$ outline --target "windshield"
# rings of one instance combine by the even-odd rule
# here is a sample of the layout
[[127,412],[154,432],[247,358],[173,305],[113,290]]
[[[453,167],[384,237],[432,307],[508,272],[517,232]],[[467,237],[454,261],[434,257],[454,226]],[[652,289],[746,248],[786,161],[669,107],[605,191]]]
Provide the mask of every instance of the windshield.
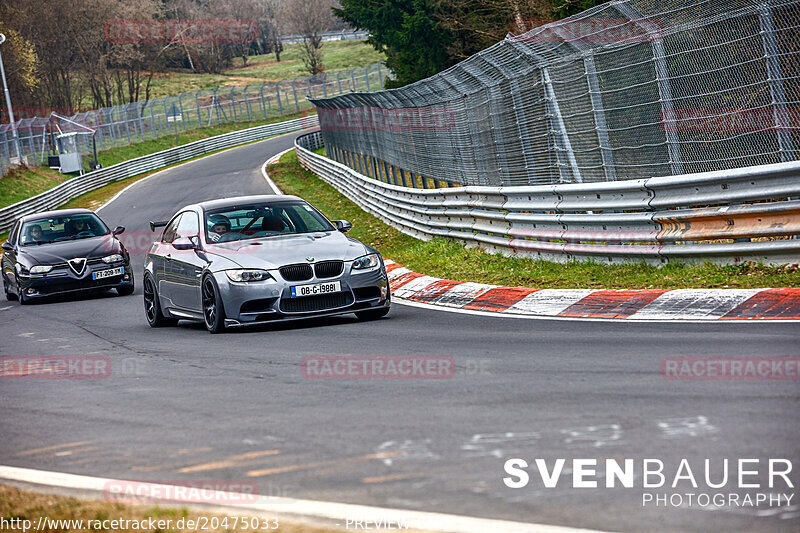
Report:
[[304,202],[283,202],[272,204],[254,204],[228,207],[206,212],[205,226],[207,242],[228,242],[269,236],[306,233],[336,230],[329,221],[311,206]]
[[95,215],[91,213],[82,213],[73,215],[37,219],[25,222],[21,228],[20,243],[24,246],[47,244],[57,242],[95,237],[108,234],[109,230],[103,222]]

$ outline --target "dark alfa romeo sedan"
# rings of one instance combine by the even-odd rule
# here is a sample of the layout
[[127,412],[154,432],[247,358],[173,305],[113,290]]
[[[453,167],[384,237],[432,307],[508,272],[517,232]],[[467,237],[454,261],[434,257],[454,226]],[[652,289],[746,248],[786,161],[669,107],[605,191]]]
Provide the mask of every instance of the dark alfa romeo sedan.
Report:
[[379,318],[389,313],[390,297],[387,275],[382,258],[378,251],[344,234],[352,227],[347,221],[330,221],[309,203],[295,196],[250,196],[204,202],[182,208],[167,222],[151,222],[151,228],[163,226],[164,230],[147,255],[144,267],[143,293],[146,318],[152,327],[175,324],[180,318],[201,321],[214,334],[226,328],[283,320],[351,313],[363,320]]
[[65,209],[24,216],[19,219],[13,227],[6,242],[2,244],[2,278],[5,295],[8,300],[19,300],[21,304],[52,295],[83,291],[95,291],[115,289],[119,295],[130,295],[134,290],[134,279],[128,252],[117,237],[125,228],[120,226],[111,231],[94,212],[86,209]]

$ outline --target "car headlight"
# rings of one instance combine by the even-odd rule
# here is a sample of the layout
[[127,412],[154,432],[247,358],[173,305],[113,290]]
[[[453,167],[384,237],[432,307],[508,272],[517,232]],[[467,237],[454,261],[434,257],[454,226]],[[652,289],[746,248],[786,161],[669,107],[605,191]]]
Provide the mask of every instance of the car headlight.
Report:
[[105,263],[111,263],[122,262],[123,258],[121,254],[114,254],[103,257],[102,260]]
[[380,261],[379,262],[378,254],[373,253],[358,258],[353,261],[352,269],[357,270],[361,270],[373,268],[379,265]]
[[49,265],[35,265],[30,268],[30,273],[33,274],[41,274],[49,272],[53,269],[53,266]]
[[230,281],[239,282],[263,281],[267,280],[274,279],[270,274],[270,273],[264,270],[246,270],[226,270],[225,272]]

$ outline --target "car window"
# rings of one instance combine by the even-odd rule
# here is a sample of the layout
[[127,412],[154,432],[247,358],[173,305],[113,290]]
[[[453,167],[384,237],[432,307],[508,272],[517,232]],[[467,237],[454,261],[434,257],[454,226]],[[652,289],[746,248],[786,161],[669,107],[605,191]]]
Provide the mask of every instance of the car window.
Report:
[[167,243],[171,243],[175,240],[177,233],[178,226],[181,218],[182,218],[182,213],[173,219],[166,227],[162,235],[162,242]]
[[108,234],[110,231],[104,223],[93,213],[79,213],[71,215],[43,218],[26,221],[19,229],[19,241],[21,245],[26,246],[41,245],[70,240],[74,240],[97,237]]
[[16,244],[17,234],[17,232],[21,224],[18,220],[14,225],[10,233],[9,232],[8,242],[12,244]]
[[192,211],[186,211],[181,215],[179,223],[177,227],[177,235],[180,237],[190,237],[199,235],[199,221],[196,213]]
[[329,221],[306,202],[290,201],[282,202],[240,205],[217,209],[206,213],[204,225],[208,242],[228,242],[252,238],[265,237],[278,234],[287,234],[306,233],[335,230]]

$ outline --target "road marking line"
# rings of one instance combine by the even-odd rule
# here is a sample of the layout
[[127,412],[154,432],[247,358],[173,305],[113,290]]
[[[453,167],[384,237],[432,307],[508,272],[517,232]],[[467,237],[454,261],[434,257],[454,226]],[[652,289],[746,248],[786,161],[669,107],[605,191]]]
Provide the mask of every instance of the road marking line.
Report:
[[231,456],[220,461],[208,462],[181,468],[176,472],[183,473],[188,473],[210,471],[239,466],[248,461],[254,459],[268,456],[272,456],[280,454],[280,450],[265,450],[263,451],[257,451],[249,452],[238,455]]
[[[476,532],[509,533],[598,533],[598,531],[568,527],[479,518],[437,513],[374,507],[361,505],[267,496],[260,496],[256,502],[248,502],[250,495],[238,495],[214,490],[213,501],[247,502],[215,506],[221,512],[233,513],[244,510],[274,516],[282,514],[302,518],[342,521],[357,519],[363,521],[400,522],[409,528],[444,533],[472,533]],[[152,487],[151,494],[174,494],[179,487],[78,475],[6,466],[0,466],[0,479],[49,487],[55,489],[77,490],[89,492],[102,497],[109,483],[135,483],[139,486],[146,484]],[[179,506],[208,510],[208,506],[182,504]]]
[[16,454],[19,456],[24,456],[31,455],[53,451],[60,450],[64,448],[70,448],[82,446],[89,444],[91,444],[91,441],[81,441],[75,442],[67,443],[45,447],[27,450]]
[[401,480],[416,478],[421,478],[425,477],[426,473],[396,473],[398,474],[393,474],[371,477],[365,477],[361,479],[361,482],[365,484],[377,484]]
[[259,477],[278,474],[319,467],[366,462],[371,460],[380,459],[402,455],[402,452],[381,452],[373,454],[332,460],[327,460],[272,468],[259,470],[253,470],[246,473],[246,477]]
[[262,175],[267,183],[268,187],[272,190],[274,194],[279,195],[284,194],[269,176],[266,170],[267,166],[275,163],[285,154],[295,149],[293,148],[289,148],[275,155],[263,163],[261,167],[261,171]]
[[150,175],[128,185],[106,202],[95,210],[96,213],[106,207],[131,188],[152,178],[162,173],[167,172],[181,166],[201,161],[208,157],[212,157],[218,155],[234,150],[248,147],[255,144],[269,140],[275,139],[284,135],[288,135],[300,132],[305,130],[298,130],[298,131],[281,134],[245,144],[231,147],[211,154],[203,155],[191,160],[178,163],[164,169],[159,170]]

